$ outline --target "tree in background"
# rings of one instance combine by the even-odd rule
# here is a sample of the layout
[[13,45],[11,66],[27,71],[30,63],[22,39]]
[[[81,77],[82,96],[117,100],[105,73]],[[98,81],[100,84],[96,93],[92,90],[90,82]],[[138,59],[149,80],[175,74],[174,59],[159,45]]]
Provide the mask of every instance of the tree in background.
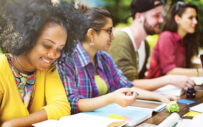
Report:
[[[129,25],[132,21],[132,19],[129,19],[126,17],[130,16],[131,12],[130,11],[130,5],[132,0],[102,0],[106,2],[108,6],[105,7],[110,11],[110,12],[112,15],[114,25],[120,27],[129,26]],[[203,0],[162,0],[162,1],[164,4],[164,9],[163,18],[166,15],[171,6],[172,5],[178,1],[184,1],[185,3],[189,3],[188,2],[196,5],[197,7],[198,5],[199,13],[198,17],[199,19],[200,35],[203,35],[203,7]],[[200,46],[203,47],[203,36],[200,36]]]
[[[93,6],[97,7],[99,6],[103,6],[107,8],[112,15],[114,25],[119,27],[123,27],[128,26],[131,24],[132,20],[133,19],[128,17],[131,15],[130,9],[130,5],[132,0],[62,0],[65,1],[73,1],[82,3],[87,5],[91,7]],[[198,6],[199,12],[199,17],[200,35],[202,35],[203,33],[203,8],[200,7],[203,7],[203,0],[162,0],[162,1],[164,4],[164,8],[165,12],[163,13],[163,17],[164,17],[171,6],[173,4],[177,2],[178,1],[183,1],[187,3],[189,2]],[[1,1],[0,6],[7,3],[12,0],[0,0]],[[201,37],[200,38],[200,46],[203,47],[203,36]],[[52,0],[55,1],[61,1],[59,0]]]
[[109,10],[112,16],[114,25],[115,25],[121,22],[126,23],[127,23],[127,19],[130,15],[131,16],[130,8],[131,0],[103,0],[109,5],[106,8]]
[[203,36],[202,37],[201,35],[203,35],[203,8],[202,9],[203,5],[203,0],[185,0],[185,2],[188,2],[193,4],[197,6],[198,8],[198,17],[199,21],[198,24],[199,22],[200,32],[200,38],[199,37],[200,41],[200,46],[203,47]]

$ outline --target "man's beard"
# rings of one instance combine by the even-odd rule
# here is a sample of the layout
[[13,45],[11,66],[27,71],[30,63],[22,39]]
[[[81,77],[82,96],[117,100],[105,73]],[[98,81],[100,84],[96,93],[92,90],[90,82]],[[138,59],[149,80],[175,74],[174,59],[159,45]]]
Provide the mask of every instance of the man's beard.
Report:
[[148,36],[149,35],[157,34],[161,31],[156,31],[154,30],[154,26],[158,25],[160,24],[157,24],[153,26],[149,25],[146,19],[144,21],[144,29]]

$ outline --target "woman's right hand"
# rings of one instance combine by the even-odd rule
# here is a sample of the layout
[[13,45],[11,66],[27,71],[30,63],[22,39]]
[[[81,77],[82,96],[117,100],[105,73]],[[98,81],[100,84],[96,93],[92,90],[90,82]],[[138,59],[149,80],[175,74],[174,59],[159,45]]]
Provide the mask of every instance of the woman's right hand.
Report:
[[166,79],[170,80],[169,81],[169,84],[172,84],[185,90],[189,89],[188,88],[188,87],[192,87],[195,86],[195,82],[193,80],[186,76],[178,75],[166,75]]
[[115,103],[123,107],[125,107],[131,104],[136,100],[136,96],[135,91],[133,88],[121,88],[117,90],[109,94],[111,94],[112,103]]

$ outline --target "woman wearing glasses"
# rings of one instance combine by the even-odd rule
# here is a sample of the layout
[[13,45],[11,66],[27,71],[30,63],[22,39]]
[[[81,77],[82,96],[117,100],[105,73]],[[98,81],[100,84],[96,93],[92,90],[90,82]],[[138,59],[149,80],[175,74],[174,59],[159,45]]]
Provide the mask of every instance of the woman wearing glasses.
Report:
[[191,4],[186,4],[182,2],[178,2],[178,3],[172,6],[167,15],[163,27],[163,31],[160,35],[157,43],[154,48],[152,52],[150,63],[150,67],[147,74],[146,78],[153,78],[161,76],[167,74],[183,75],[192,76],[203,76],[203,70],[201,69],[194,69],[194,65],[192,62],[192,58],[196,55],[198,55],[198,45],[197,40],[198,30],[198,10],[196,6]]
[[[122,106],[127,106],[138,98],[156,100],[165,102],[176,99],[175,97],[171,96],[164,96],[150,92],[146,91],[133,87],[133,83],[127,80],[127,78],[123,76],[121,71],[117,67],[110,56],[103,50],[107,50],[111,44],[112,39],[114,38],[112,32],[113,25],[110,13],[106,10],[95,8],[87,9],[84,15],[88,20],[88,24],[85,37],[78,43],[71,57],[66,57],[68,54],[63,54],[61,58],[63,59],[66,58],[63,62],[56,62],[57,64],[58,70],[65,88],[68,99],[71,105],[71,112],[73,113],[89,111],[92,111],[112,103],[116,103]],[[139,93],[139,95],[135,93]]]

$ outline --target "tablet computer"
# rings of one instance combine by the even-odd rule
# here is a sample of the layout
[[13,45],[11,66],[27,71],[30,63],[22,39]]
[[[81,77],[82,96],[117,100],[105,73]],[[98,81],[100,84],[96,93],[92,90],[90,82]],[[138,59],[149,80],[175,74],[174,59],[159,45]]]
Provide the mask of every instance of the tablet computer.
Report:
[[166,104],[161,102],[153,101],[145,100],[135,99],[137,100],[130,105],[133,106],[137,107],[150,109],[155,112],[158,112],[165,108]]

